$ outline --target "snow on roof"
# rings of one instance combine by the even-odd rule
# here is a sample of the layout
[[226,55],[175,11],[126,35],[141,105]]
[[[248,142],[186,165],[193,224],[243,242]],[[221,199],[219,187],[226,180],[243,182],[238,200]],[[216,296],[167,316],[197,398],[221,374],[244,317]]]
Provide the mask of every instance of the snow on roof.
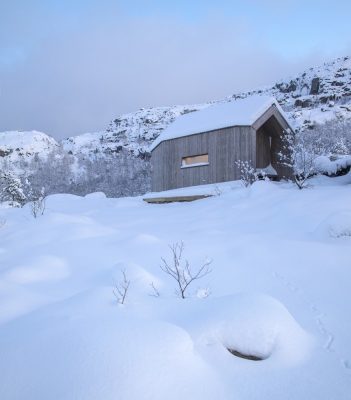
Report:
[[251,96],[244,99],[239,99],[224,103],[218,103],[207,107],[201,110],[185,114],[179,117],[163,131],[157,139],[152,144],[150,150],[156,148],[162,141],[190,135],[233,126],[246,125],[252,125],[272,104],[276,105],[280,112],[284,115],[283,111],[275,98],[266,96]]

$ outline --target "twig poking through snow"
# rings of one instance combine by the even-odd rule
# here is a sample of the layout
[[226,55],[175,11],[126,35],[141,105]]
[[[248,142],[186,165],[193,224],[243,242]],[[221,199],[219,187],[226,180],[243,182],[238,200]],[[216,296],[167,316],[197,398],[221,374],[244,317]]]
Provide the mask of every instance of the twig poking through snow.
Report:
[[126,299],[130,284],[130,280],[127,277],[126,272],[127,271],[123,270],[121,272],[122,276],[122,280],[118,282],[116,282],[113,291],[114,296],[115,296],[119,304],[124,304]]
[[0,218],[0,229],[5,226],[6,222],[6,220],[2,218]]
[[182,298],[186,298],[189,286],[195,281],[202,278],[211,272],[211,270],[209,267],[213,260],[206,260],[197,270],[193,270],[190,266],[188,260],[182,261],[184,247],[184,243],[180,242],[169,246],[172,253],[172,260],[169,264],[164,258],[161,258],[162,262],[160,266],[161,270],[172,277],[176,281],[177,285],[176,294]]
[[156,297],[160,297],[160,293],[158,289],[155,286],[153,282],[152,283],[151,281],[150,286],[152,289],[152,293],[148,294],[151,296]]

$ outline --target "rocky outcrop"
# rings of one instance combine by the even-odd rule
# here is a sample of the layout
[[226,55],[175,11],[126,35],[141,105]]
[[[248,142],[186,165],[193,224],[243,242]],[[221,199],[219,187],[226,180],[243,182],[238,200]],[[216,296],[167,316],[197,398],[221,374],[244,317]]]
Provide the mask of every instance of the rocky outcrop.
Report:
[[310,95],[317,95],[319,91],[320,83],[320,79],[317,77],[316,77],[312,79],[311,86]]

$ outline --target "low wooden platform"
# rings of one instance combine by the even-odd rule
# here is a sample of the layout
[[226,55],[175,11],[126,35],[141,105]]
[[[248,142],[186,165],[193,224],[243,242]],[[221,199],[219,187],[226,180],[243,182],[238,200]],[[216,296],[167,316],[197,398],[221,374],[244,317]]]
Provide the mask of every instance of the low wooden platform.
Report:
[[143,200],[148,203],[153,204],[159,204],[177,202],[190,202],[210,197],[214,196],[213,195],[207,194],[203,194],[201,195],[193,195],[173,196],[169,196],[144,198]]

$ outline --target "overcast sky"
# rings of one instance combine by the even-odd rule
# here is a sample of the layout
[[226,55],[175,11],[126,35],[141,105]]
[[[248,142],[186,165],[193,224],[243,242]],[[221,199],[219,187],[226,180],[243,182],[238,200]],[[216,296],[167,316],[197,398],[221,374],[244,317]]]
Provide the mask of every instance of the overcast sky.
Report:
[[267,84],[338,56],[351,55],[351,2],[347,0],[242,0],[176,0],[172,1],[150,0],[62,0],[58,1],[14,0],[0,0],[0,130],[41,130],[58,138],[105,129],[110,120],[121,114],[144,107],[202,102],[220,98],[235,92]]

